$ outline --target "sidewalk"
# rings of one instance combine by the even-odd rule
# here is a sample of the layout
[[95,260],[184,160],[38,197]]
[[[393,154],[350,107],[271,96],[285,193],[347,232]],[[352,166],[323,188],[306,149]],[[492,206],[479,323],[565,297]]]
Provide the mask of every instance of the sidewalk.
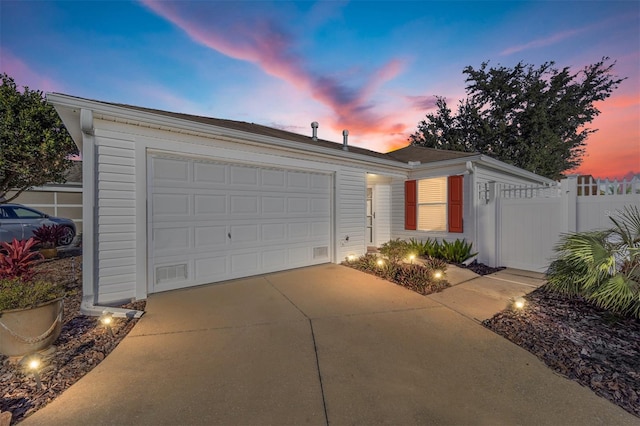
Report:
[[545,283],[544,274],[535,272],[512,269],[508,268],[489,275],[480,276],[469,270],[450,265],[447,269],[446,275],[447,281],[453,286],[441,292],[426,296],[432,300],[436,301],[474,321],[481,322],[492,317],[497,313],[509,307],[516,298],[523,296],[541,286]]

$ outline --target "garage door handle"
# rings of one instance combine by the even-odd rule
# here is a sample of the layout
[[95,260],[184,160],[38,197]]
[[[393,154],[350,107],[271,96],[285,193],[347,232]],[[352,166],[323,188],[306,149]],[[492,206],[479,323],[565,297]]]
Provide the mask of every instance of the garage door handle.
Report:
[[228,233],[228,238],[231,239],[231,233]]

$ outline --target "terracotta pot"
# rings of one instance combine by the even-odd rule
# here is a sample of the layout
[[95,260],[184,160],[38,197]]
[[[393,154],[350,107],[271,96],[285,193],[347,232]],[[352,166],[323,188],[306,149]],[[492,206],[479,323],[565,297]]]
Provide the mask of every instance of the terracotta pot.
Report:
[[57,248],[40,248],[39,251],[45,259],[49,259],[56,258],[58,254]]
[[63,298],[58,298],[31,308],[0,311],[0,353],[9,356],[20,356],[48,348],[59,336],[62,328],[63,306]]

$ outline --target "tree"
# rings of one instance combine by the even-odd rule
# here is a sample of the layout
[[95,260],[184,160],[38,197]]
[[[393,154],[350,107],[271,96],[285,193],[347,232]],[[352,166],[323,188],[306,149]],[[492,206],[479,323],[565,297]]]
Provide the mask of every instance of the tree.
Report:
[[[0,200],[11,201],[28,188],[49,183],[65,183],[65,176],[71,164],[69,157],[79,152],[53,107],[46,103],[42,92],[24,87],[21,93],[13,79],[4,72],[0,77],[2,81],[0,88]],[[8,191],[17,191],[13,196],[7,197]]]
[[560,70],[554,67],[554,62],[546,62],[537,68],[521,62],[512,68],[501,66],[489,68],[488,62],[483,62],[478,70],[468,66],[464,68],[467,98],[459,102],[457,111],[454,115],[443,97],[437,97],[436,113],[426,115],[426,119],[420,122],[417,131],[408,138],[413,145],[469,152],[479,152],[546,177],[557,179],[561,177],[563,172],[581,164],[586,138],[597,130],[586,127],[600,112],[594,104],[608,98],[624,79],[610,75],[616,62],[608,64],[609,58],[605,57],[599,62],[586,66],[581,72],[571,74],[568,66]]

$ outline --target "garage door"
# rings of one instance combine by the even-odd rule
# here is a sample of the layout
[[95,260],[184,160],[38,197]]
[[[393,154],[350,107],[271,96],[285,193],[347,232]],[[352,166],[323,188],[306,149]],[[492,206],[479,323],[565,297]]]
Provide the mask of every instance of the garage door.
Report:
[[330,258],[331,200],[332,176],[328,174],[189,159],[149,156],[149,293],[329,262]]

